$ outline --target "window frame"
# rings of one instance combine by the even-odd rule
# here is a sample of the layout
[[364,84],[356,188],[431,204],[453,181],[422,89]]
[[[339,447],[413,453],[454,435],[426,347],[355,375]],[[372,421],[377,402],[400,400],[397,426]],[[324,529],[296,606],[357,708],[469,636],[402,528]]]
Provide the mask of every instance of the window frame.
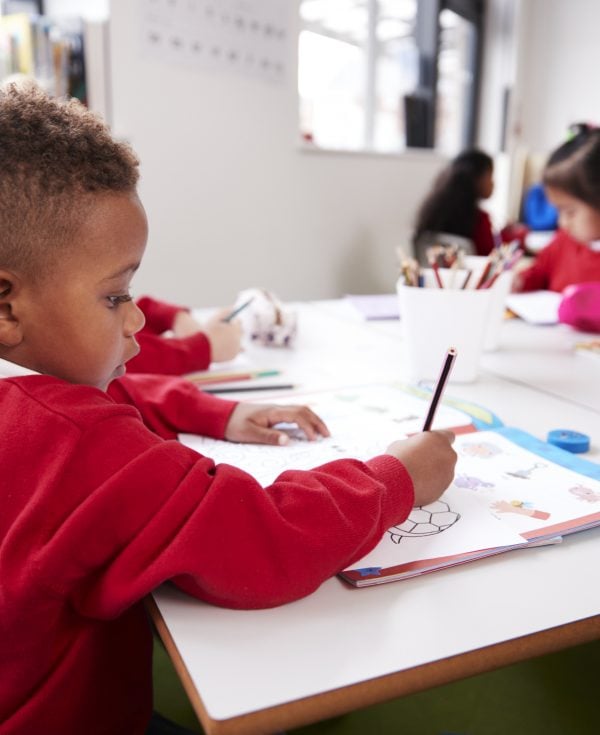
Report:
[[[474,26],[474,47],[472,57],[473,84],[467,101],[468,107],[466,117],[465,144],[470,147],[474,144],[478,130],[477,111],[480,97],[481,65],[483,54],[483,30],[485,7],[485,0],[417,0],[417,11],[415,23],[415,38],[418,56],[417,87],[411,96],[417,106],[416,113],[420,115],[418,141],[409,142],[409,122],[405,107],[405,124],[407,132],[406,150],[417,148],[432,149],[436,148],[435,131],[437,106],[438,62],[440,51],[440,15],[443,10],[450,10]],[[377,54],[377,43],[375,35],[375,26],[377,15],[377,0],[369,0],[367,4],[368,12],[367,34],[369,41],[366,47],[366,75],[368,80],[365,102],[364,118],[365,130],[361,152],[388,154],[373,149],[374,127],[375,62]],[[302,24],[301,29],[310,28]]]

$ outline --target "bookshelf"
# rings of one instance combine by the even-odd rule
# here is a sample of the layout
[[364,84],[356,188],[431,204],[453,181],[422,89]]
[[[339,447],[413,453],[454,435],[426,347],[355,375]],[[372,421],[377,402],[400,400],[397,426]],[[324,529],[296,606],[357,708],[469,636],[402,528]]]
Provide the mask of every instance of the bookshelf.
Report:
[[26,75],[34,77],[48,93],[58,96],[69,95],[87,102],[87,95],[83,46],[83,22],[79,19],[55,20],[45,16],[21,13],[0,16],[0,79],[3,81],[14,76]]
[[91,109],[102,115],[110,125],[110,101],[107,59],[108,20],[83,18],[74,16],[53,16],[24,12],[0,15],[0,83],[25,76],[32,77],[52,96],[71,96],[79,99]]

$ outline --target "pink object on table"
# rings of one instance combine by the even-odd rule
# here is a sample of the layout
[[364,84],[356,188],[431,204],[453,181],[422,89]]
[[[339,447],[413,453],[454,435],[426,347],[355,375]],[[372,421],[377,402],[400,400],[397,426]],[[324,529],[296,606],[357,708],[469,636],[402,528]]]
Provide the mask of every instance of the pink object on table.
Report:
[[587,282],[589,283],[574,284],[564,288],[563,297],[559,305],[558,314],[559,321],[569,325],[579,331],[600,333],[600,282]]

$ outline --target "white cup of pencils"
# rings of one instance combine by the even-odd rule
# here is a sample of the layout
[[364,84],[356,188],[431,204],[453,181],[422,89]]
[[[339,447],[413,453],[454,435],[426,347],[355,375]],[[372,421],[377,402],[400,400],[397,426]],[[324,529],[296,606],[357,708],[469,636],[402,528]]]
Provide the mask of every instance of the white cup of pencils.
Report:
[[504,268],[500,262],[494,269],[494,262],[487,256],[465,256],[464,261],[464,266],[471,275],[469,282],[474,289],[479,283],[480,288],[484,287],[490,289],[493,294],[492,301],[488,314],[488,321],[484,343],[484,351],[492,351],[498,349],[500,340],[501,330],[506,309],[505,303],[510,291],[513,277],[512,268]]
[[488,288],[462,288],[468,274],[468,269],[451,269],[438,268],[420,270],[416,278],[408,280],[405,273],[398,281],[397,288],[404,348],[402,365],[404,377],[412,381],[437,379],[438,375],[440,355],[446,351],[449,343],[456,348],[458,355],[450,380],[454,382],[472,382],[477,378],[488,324],[488,316],[493,298],[493,291]]

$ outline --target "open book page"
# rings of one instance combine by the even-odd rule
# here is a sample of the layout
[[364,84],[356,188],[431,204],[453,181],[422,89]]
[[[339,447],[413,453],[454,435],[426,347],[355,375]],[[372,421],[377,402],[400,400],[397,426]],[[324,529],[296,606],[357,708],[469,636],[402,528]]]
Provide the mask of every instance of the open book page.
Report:
[[389,529],[375,548],[368,554],[342,573],[342,577],[353,584],[362,586],[411,577],[426,572],[527,545],[525,539],[516,531],[496,517],[489,510],[485,500],[451,485],[439,500],[429,505],[414,509],[406,521]]
[[[553,542],[561,535],[600,523],[600,467],[538,440],[523,432],[496,426],[495,431],[477,431],[472,423],[483,423],[458,408],[442,404],[436,416],[435,428],[458,427],[468,431],[457,436],[455,447],[459,456],[454,482],[436,503],[413,511],[405,523],[390,529],[370,553],[341,575],[352,583],[361,586],[400,579],[534,543]],[[424,394],[388,385],[372,385],[287,397],[284,402],[308,404],[327,422],[333,436],[316,442],[306,442],[293,426],[289,426],[290,444],[284,447],[230,443],[191,435],[181,435],[182,442],[219,463],[228,463],[246,470],[264,485],[270,484],[286,469],[308,469],[341,457],[369,458],[383,452],[391,441],[421,430],[428,403]],[[479,407],[480,415],[492,423],[498,421]]]
[[376,294],[360,295],[350,294],[345,297],[362,316],[367,320],[374,320],[399,319],[399,307],[398,296],[395,292],[394,294]]
[[341,575],[352,583],[361,586],[400,579],[523,546],[557,541],[559,536],[600,524],[600,467],[515,429],[501,428],[496,430],[458,436],[455,443],[458,459],[454,481],[438,502],[412,511],[406,522],[390,529],[370,553]]
[[[517,429],[501,428],[494,432],[483,432],[477,435],[482,442],[457,441],[461,460],[468,460],[469,469],[480,475],[485,472],[487,481],[493,487],[481,488],[480,495],[488,495],[491,511],[529,541],[579,531],[600,523],[600,466],[545,442]],[[468,486],[468,480],[461,479],[458,469],[454,482]]]
[[[364,460],[383,453],[391,442],[421,431],[431,395],[417,388],[406,388],[383,384],[347,388],[301,395],[290,395],[272,402],[309,405],[326,423],[331,433],[331,437],[308,443],[293,426],[287,429],[292,441],[285,447],[231,443],[183,433],[179,439],[188,446],[220,463],[228,463],[246,470],[264,485],[268,485],[285,469],[308,469],[341,457],[351,457]],[[452,428],[461,431],[474,431],[476,426],[499,423],[495,417],[480,407],[471,407],[476,416],[469,415],[466,411],[441,403],[435,415],[435,428]]]

